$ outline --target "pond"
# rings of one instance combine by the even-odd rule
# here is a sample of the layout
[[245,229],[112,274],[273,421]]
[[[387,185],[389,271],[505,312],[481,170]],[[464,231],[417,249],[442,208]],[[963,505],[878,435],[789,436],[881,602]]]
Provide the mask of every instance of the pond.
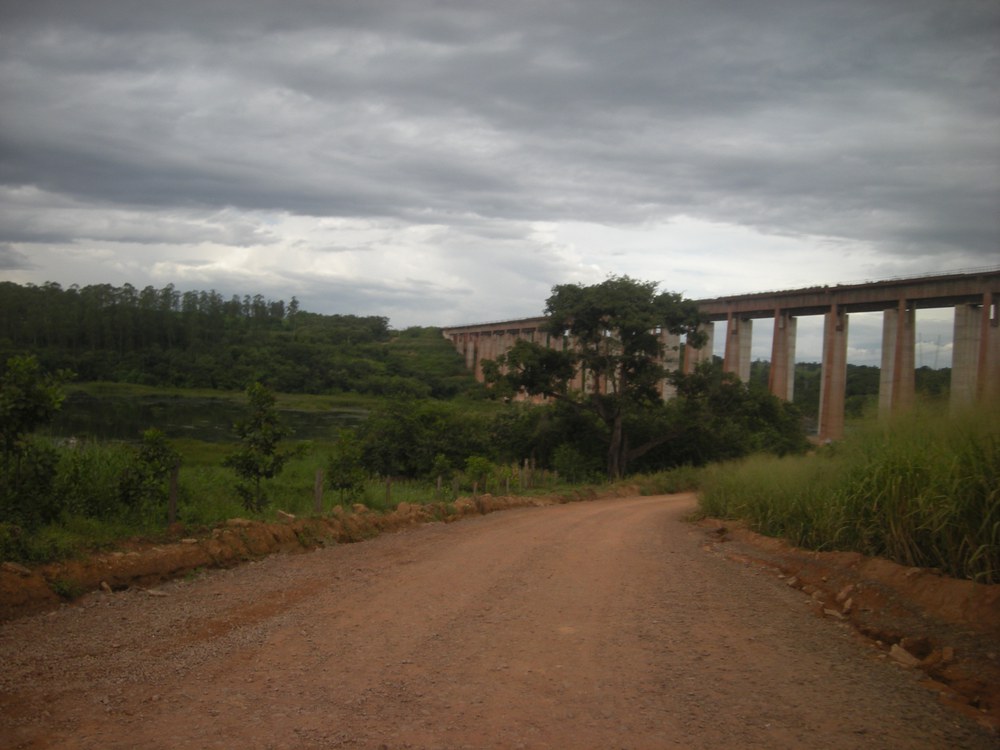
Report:
[[[52,423],[43,431],[46,435],[62,438],[95,438],[105,440],[138,440],[146,429],[156,428],[171,438],[189,438],[211,442],[229,442],[237,439],[232,427],[236,421],[245,417],[246,405],[240,401],[221,398],[160,395],[136,396],[95,396],[81,392],[73,392],[67,397]],[[321,411],[302,411],[278,410],[283,424],[293,431],[291,438],[305,440],[332,438],[337,429],[356,425],[366,417],[364,409],[344,409]]]

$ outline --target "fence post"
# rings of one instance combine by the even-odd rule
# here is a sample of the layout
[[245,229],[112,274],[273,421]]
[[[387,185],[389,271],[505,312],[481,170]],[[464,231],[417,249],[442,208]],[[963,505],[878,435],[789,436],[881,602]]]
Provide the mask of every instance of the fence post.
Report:
[[169,485],[168,508],[168,524],[173,524],[176,522],[177,512],[179,464],[176,464],[171,471]]
[[314,513],[318,515],[322,514],[323,506],[324,469],[317,469],[315,476],[314,489]]
[[386,506],[387,508],[391,507],[391,490],[392,480],[391,476],[386,476]]

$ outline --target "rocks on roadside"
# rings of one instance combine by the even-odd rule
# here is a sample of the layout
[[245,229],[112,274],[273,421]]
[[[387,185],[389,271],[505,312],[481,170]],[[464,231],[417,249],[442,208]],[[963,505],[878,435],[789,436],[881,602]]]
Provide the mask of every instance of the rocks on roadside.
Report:
[[910,668],[917,668],[922,661],[898,644],[893,644],[890,649],[889,654],[890,658],[903,666]]
[[29,577],[32,575],[32,571],[26,567],[18,563],[7,561],[0,564],[0,569],[24,577]]

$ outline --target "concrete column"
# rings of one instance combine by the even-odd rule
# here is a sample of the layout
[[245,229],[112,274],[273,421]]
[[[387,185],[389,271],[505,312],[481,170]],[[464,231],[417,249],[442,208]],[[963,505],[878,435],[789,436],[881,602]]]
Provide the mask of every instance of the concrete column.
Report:
[[846,362],[849,316],[835,305],[825,316],[819,414],[818,436],[821,441],[841,439],[844,433],[844,415],[846,380]]
[[496,358],[497,342],[498,331],[491,330],[485,333],[484,340],[485,344],[480,363],[480,371],[482,367],[482,361],[488,360],[492,360]]
[[979,400],[986,402],[1000,399],[1000,294],[985,292],[981,314],[979,354],[977,371],[977,387]]
[[886,310],[883,316],[883,332],[879,398],[879,415],[883,416],[912,408],[915,401],[915,310],[907,305],[906,300],[900,300],[897,308]]
[[786,311],[776,310],[769,377],[769,391],[774,395],[789,402],[793,400],[794,389],[795,354],[797,323],[797,319]]
[[479,373],[479,377],[482,378],[482,362],[496,358],[494,353],[495,345],[495,332],[491,330],[481,333],[480,338],[480,352],[477,367]]
[[463,345],[463,352],[465,359],[466,368],[471,372],[475,372],[475,363],[476,359],[474,335],[468,332],[462,333]]
[[724,371],[736,374],[743,383],[749,382],[752,330],[752,320],[739,318],[730,314],[728,321],[728,326],[724,360]]
[[468,354],[471,354],[471,358],[470,369],[473,373],[477,381],[483,382],[483,379],[480,366],[480,362],[482,358],[481,343],[481,334],[478,332],[468,334],[471,338]]
[[688,374],[693,373],[697,366],[703,362],[711,362],[714,342],[714,324],[710,322],[698,326],[698,330],[706,335],[706,341],[704,345],[701,349],[685,346],[683,360],[683,373]]
[[977,382],[982,315],[980,306],[963,304],[955,307],[950,394],[950,407],[957,408],[973,403],[977,396]]
[[487,356],[488,339],[485,333],[480,331],[474,334],[475,355],[474,364],[474,373],[477,380],[483,382],[481,363]]
[[[667,372],[672,373],[676,371],[680,368],[680,339],[679,335],[673,334],[666,330],[662,330],[660,334],[660,342],[663,347],[664,351],[661,364]],[[670,400],[676,396],[676,387],[665,378],[661,383],[661,398],[664,400]]]

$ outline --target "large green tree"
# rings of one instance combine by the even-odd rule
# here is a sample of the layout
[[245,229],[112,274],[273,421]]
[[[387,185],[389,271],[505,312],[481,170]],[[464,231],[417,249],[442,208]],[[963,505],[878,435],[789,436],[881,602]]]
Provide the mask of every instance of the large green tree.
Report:
[[667,374],[661,362],[665,350],[659,333],[686,334],[688,346],[701,347],[704,337],[697,329],[702,320],[695,303],[675,293],[659,292],[657,283],[640,281],[624,276],[614,276],[598,284],[587,286],[572,284],[555,286],[546,304],[547,327],[553,347],[520,340],[505,354],[483,365],[487,381],[499,389],[553,398],[595,415],[606,427],[606,462],[608,478],[620,478],[626,471],[630,460],[647,452],[664,438],[653,437],[639,445],[630,445],[628,428],[629,416],[663,408],[658,386]]

